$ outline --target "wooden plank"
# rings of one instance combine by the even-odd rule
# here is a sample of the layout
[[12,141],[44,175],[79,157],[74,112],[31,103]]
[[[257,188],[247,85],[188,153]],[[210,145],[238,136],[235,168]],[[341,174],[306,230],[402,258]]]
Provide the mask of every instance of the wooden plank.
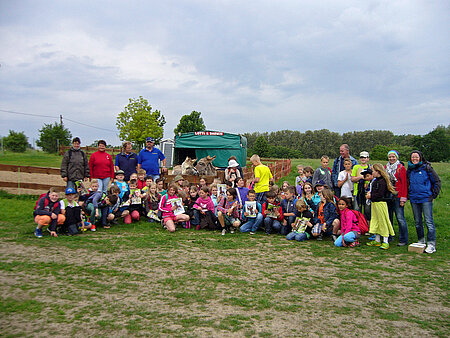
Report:
[[[65,191],[65,186],[55,185],[40,184],[34,183],[20,183],[20,188],[27,189],[44,190],[48,190],[52,187],[58,188],[56,189],[60,191]],[[19,183],[15,182],[8,182],[0,181],[0,187],[13,188],[19,188]]]
[[19,171],[23,173],[32,173],[54,175],[60,175],[60,169],[58,168],[35,167],[31,166],[21,166],[4,164],[0,164],[0,171],[19,172]]

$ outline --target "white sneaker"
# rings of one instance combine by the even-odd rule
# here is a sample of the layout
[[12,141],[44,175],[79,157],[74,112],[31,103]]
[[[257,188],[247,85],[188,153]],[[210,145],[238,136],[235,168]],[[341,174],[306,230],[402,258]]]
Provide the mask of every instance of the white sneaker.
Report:
[[426,253],[431,254],[437,251],[436,250],[436,249],[434,245],[432,244],[428,244],[425,250]]
[[232,228],[230,231],[231,234],[234,234],[234,230]]
[[224,229],[223,228],[221,235],[224,236],[226,234],[226,230]]

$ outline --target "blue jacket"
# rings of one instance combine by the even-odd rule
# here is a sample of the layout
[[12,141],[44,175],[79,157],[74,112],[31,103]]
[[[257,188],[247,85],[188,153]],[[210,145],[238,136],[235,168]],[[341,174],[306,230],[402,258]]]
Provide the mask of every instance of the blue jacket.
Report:
[[407,175],[408,187],[408,197],[412,203],[423,203],[431,201],[437,197],[440,191],[441,187],[441,181],[439,177],[433,168],[432,168],[430,163],[426,162],[421,165],[415,166],[408,165]]
[[124,171],[125,181],[127,181],[130,179],[130,175],[137,172],[136,170],[138,162],[138,155],[134,153],[130,153],[128,156],[125,152],[121,152],[123,153],[118,154],[115,159],[115,166],[117,166],[122,170]]
[[[339,217],[337,213],[336,207],[333,203],[329,202],[328,202],[324,204],[323,210],[324,218],[327,230],[327,233],[332,231],[332,224],[334,220],[339,218]],[[321,223],[320,219],[318,218],[319,208],[318,206],[317,208],[317,212],[316,212],[313,220],[313,224]]]

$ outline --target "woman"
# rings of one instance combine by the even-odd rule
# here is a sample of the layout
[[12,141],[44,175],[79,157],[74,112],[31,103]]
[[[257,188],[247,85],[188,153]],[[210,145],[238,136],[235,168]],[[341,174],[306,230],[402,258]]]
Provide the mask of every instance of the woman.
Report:
[[398,225],[399,225],[399,241],[398,246],[404,246],[408,244],[408,229],[404,214],[404,206],[407,200],[408,187],[407,182],[407,175],[406,168],[399,162],[399,153],[395,150],[388,151],[388,158],[389,162],[384,166],[391,182],[398,194],[393,196],[393,198],[387,202],[389,217],[392,225],[393,223],[393,214],[395,213]]
[[106,194],[109,183],[111,179],[114,179],[114,167],[111,154],[106,153],[106,142],[103,140],[98,140],[98,151],[92,154],[89,160],[89,165],[90,169],[91,177],[97,179],[99,184],[99,190]]
[[423,154],[419,151],[415,150],[411,153],[408,165],[407,173],[408,187],[408,193],[413,213],[419,243],[425,243],[422,215],[423,214],[428,231],[427,234],[427,245],[425,252],[430,254],[436,252],[436,241],[435,226],[433,218],[433,201],[439,194],[441,187],[441,182],[439,177],[429,162],[424,159]]

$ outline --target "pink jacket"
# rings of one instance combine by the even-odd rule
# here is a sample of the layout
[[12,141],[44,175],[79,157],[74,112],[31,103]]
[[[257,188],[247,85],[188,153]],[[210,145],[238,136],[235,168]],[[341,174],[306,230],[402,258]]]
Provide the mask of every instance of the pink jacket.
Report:
[[215,207],[211,197],[208,196],[207,199],[203,199],[199,197],[196,201],[193,207],[197,209],[200,208],[203,210],[207,209],[213,213],[215,212]]
[[355,214],[349,209],[347,208],[340,212],[341,224],[341,235],[343,236],[348,233],[352,231],[355,231],[360,232],[360,228],[357,225],[357,218]]
[[162,212],[163,218],[171,216],[174,217],[174,215],[172,209],[172,205],[170,202],[171,199],[174,199],[179,198],[175,195],[169,196],[171,195],[165,194],[167,195],[163,195],[159,203],[158,209]]

